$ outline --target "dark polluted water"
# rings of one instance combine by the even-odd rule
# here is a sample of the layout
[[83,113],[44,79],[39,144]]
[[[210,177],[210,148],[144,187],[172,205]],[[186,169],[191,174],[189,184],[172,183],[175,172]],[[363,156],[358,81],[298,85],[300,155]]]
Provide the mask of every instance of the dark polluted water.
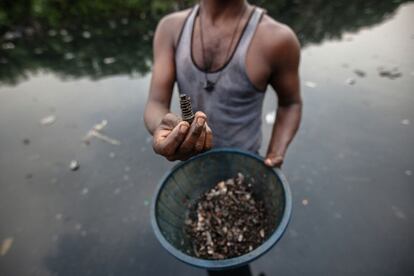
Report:
[[[173,164],[155,155],[151,148],[151,139],[144,127],[142,116],[149,86],[151,63],[151,41],[157,18],[149,18],[139,12],[137,22],[127,16],[105,21],[105,27],[89,21],[76,30],[70,28],[70,22],[61,27],[49,23],[51,27],[19,27],[5,31],[1,40],[0,79],[0,275],[206,275],[205,271],[190,267],[176,260],[163,249],[153,235],[149,222],[151,198],[158,181]],[[276,247],[251,265],[254,275],[263,272],[267,275],[413,275],[414,271],[414,184],[414,99],[413,95],[414,79],[414,3],[353,1],[345,5],[335,1],[318,5],[299,1],[289,6],[264,1],[269,13],[294,27],[303,43],[301,71],[304,111],[302,127],[290,149],[283,169],[290,183],[294,199],[293,217],[286,233]],[[273,89],[268,88],[263,111],[263,155],[270,134],[276,103]],[[175,93],[173,107],[178,112],[178,97]]]

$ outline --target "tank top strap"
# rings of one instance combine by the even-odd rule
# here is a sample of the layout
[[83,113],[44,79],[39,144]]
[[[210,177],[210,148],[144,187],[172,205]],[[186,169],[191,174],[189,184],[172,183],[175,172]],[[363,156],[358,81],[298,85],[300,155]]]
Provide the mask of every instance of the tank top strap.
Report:
[[245,66],[245,61],[248,49],[251,42],[253,38],[258,25],[262,17],[265,12],[264,10],[258,7],[255,7],[253,12],[251,14],[249,20],[244,29],[236,50],[234,54],[234,62],[244,68]]
[[181,30],[181,32],[178,39],[176,47],[178,50],[179,46],[181,48],[180,50],[185,52],[188,53],[188,51],[191,51],[191,43],[193,30],[194,22],[198,13],[199,8],[199,4],[196,4],[191,10],[187,17]]

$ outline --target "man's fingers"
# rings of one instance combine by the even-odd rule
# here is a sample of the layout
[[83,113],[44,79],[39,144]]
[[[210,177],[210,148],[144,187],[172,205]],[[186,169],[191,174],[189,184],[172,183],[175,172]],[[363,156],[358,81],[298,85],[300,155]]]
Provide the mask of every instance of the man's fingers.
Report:
[[167,136],[163,137],[154,137],[154,150],[155,152],[164,156],[170,156],[174,154],[177,150],[184,140],[188,132],[189,126],[190,125],[186,122],[180,122]]
[[213,145],[213,136],[212,131],[208,125],[207,123],[206,126],[206,137],[204,145],[204,149],[203,149],[204,151],[207,150],[211,149]]
[[183,154],[191,152],[194,148],[200,136],[203,132],[204,127],[206,120],[206,119],[205,115],[199,115],[197,114],[188,134],[184,141],[179,148],[178,151]]
[[[184,138],[179,132],[177,136],[175,127],[170,134],[166,136],[162,143],[160,143],[161,147],[164,151],[160,154],[164,155],[167,159],[171,161],[178,160],[185,160],[197,153],[201,152],[205,149],[206,143],[209,145],[211,144],[211,129],[206,125],[207,118],[205,114],[201,112],[197,112],[195,115],[194,121],[190,126],[186,123],[189,128],[185,133]],[[205,142],[208,137],[209,141]],[[183,122],[179,123],[182,124]]]
[[194,149],[197,153],[201,152],[203,151],[206,138],[207,131],[206,126],[206,124],[205,124],[201,134],[200,134],[199,138],[196,143]]
[[277,156],[275,157],[270,157],[266,158],[264,162],[267,166],[274,167],[280,167],[282,165],[283,161],[283,157],[281,156]]
[[273,165],[273,163],[271,159],[270,158],[266,158],[264,162],[266,165],[272,167]]

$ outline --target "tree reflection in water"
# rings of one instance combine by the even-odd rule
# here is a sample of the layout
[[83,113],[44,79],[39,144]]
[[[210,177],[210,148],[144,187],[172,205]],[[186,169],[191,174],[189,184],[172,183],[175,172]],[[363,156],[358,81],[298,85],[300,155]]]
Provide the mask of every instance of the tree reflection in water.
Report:
[[[194,1],[150,0],[110,1],[99,0],[93,1],[3,0],[0,4],[0,84],[14,85],[25,79],[30,74],[41,71],[52,72],[64,79],[86,77],[97,79],[114,75],[143,75],[149,72],[151,67],[153,33],[157,23],[162,16],[169,12],[191,6]],[[321,42],[327,39],[340,39],[343,33],[356,31],[362,27],[369,26],[379,23],[394,13],[400,4],[408,0],[395,1],[355,0],[346,1],[336,0],[316,0],[312,1],[300,0],[257,0],[249,2],[265,8],[272,17],[291,26],[297,33],[303,46]]]

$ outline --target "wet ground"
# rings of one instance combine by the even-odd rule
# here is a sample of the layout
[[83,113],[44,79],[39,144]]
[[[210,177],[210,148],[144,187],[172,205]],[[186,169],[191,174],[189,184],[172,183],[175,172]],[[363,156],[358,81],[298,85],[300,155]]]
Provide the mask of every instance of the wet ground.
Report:
[[[176,260],[163,249],[153,235],[149,222],[149,206],[154,189],[162,175],[173,165],[152,153],[150,137],[145,130],[142,115],[148,89],[150,74],[139,77],[132,74],[110,75],[94,80],[87,76],[73,79],[49,68],[27,76],[11,85],[9,81],[0,87],[0,276],[47,275],[206,275],[205,271],[190,267]],[[293,217],[286,233],[274,249],[252,264],[254,275],[263,272],[267,275],[414,275],[414,98],[413,94],[414,80],[414,3],[407,3],[400,6],[394,14],[369,27],[362,26],[350,33],[342,32],[341,39],[325,40],[319,44],[307,43],[302,52],[302,91],[305,105],[302,127],[290,149],[283,169],[291,185],[294,198]],[[121,144],[115,145],[93,138],[88,146],[82,140],[91,128],[107,119],[104,133]],[[266,145],[270,131],[271,113],[277,103],[273,92],[270,88],[265,101],[263,131]],[[75,172],[68,168],[72,159],[81,165]],[[103,61],[108,66],[116,66],[117,60]]]

